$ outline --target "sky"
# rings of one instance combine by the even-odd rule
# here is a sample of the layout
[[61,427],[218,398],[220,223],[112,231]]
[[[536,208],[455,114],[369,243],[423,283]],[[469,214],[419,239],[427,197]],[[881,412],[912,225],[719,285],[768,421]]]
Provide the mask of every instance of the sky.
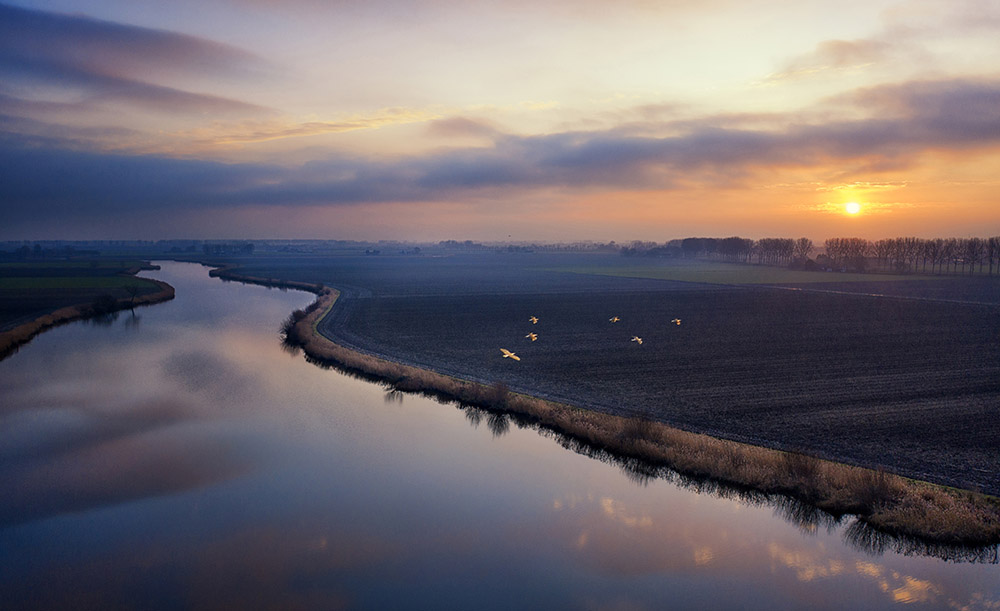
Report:
[[[270,238],[559,241],[666,240],[688,236],[801,237],[986,237],[1000,234],[1000,3],[993,0],[759,0],[551,0],[369,0],[362,2],[307,0],[39,0],[0,0],[0,240],[69,239]],[[860,205],[856,215],[845,212],[849,201]]]

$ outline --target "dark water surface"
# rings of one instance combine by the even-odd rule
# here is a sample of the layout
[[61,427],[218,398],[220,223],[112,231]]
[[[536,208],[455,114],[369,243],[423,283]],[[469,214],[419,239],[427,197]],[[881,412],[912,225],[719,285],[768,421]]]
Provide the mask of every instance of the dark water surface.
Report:
[[830,524],[793,506],[749,502],[730,494],[700,492],[661,479],[643,482],[614,465],[566,450],[550,437],[485,414],[419,397],[387,394],[383,387],[311,365],[280,348],[276,330],[287,313],[312,301],[312,295],[219,282],[197,265],[168,263],[151,275],[177,287],[176,300],[121,315],[106,324],[76,323],[47,332],[0,365],[0,608],[514,609],[519,608],[640,609],[683,608],[780,609],[870,609],[894,607],[957,609],[1000,609],[1000,567],[866,548],[848,520]]

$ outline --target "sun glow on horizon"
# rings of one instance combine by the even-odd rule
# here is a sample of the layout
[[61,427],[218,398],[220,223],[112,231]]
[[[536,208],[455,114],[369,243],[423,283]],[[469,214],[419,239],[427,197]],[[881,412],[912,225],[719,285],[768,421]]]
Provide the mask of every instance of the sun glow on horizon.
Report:
[[853,202],[848,202],[844,205],[844,209],[847,214],[853,216],[859,214],[861,210],[861,206],[859,203],[851,201]]

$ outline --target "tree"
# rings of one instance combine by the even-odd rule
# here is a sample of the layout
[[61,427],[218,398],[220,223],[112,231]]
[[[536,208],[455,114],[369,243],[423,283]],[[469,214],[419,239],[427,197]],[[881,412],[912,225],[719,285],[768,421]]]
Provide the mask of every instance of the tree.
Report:
[[843,269],[862,272],[867,270],[867,257],[871,249],[871,245],[869,241],[862,238],[832,238],[825,241],[827,253],[833,261]]
[[976,264],[980,264],[980,271],[982,271],[982,264],[986,251],[985,241],[980,238],[970,238],[964,241],[964,256],[969,265],[969,275],[975,274],[975,268]]
[[878,262],[880,267],[886,268],[888,263],[891,259],[895,250],[894,240],[890,239],[882,239],[875,241],[872,245],[872,251]]
[[947,264],[950,262],[957,266],[956,257],[958,250],[958,240],[955,238],[947,238],[942,241],[941,252],[941,261],[947,270]]
[[989,275],[992,276],[994,272],[994,264],[996,263],[999,269],[1000,267],[1000,236],[996,236],[986,239],[986,254],[989,266]]
[[934,265],[940,262],[941,252],[943,245],[943,240],[939,239],[924,240],[922,247],[923,261],[923,271],[926,271],[926,265],[927,261],[931,261],[932,273],[934,270]]
[[125,292],[129,295],[130,299],[130,308],[134,313],[135,299],[139,291],[139,286],[134,284],[130,284],[125,286]]
[[814,245],[811,239],[803,237],[794,241],[793,250],[793,255],[795,259],[808,259],[810,254],[814,251]]

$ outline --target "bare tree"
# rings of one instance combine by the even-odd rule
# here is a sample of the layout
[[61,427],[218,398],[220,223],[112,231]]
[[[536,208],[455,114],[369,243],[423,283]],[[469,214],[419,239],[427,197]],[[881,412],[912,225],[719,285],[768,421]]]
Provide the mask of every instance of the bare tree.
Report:
[[1000,267],[1000,236],[996,236],[986,239],[986,245],[987,257],[989,265],[989,275],[992,276],[994,272],[994,264],[996,263],[999,269]]
[[124,287],[126,292],[130,298],[130,307],[134,315],[135,300],[137,295],[139,291],[139,287],[133,284],[129,284]]
[[932,273],[934,270],[934,265],[940,262],[940,255],[943,244],[943,240],[939,239],[924,240],[922,249],[923,259],[923,271],[926,271],[927,260],[931,262]]
[[803,237],[795,241],[793,247],[793,255],[795,259],[805,260],[809,258],[809,255],[814,251],[814,245],[811,239]]
[[875,241],[872,245],[872,251],[881,268],[886,269],[888,263],[892,257],[895,250],[894,240],[890,239],[883,239]]
[[944,267],[944,268],[947,273],[949,264],[955,265],[956,253],[958,249],[958,240],[955,238],[947,238],[942,240],[941,251],[941,263]]
[[964,255],[969,265],[969,274],[972,275],[975,273],[975,265],[980,264],[980,271],[982,271],[982,264],[986,250],[985,242],[980,238],[968,238],[964,244]]

